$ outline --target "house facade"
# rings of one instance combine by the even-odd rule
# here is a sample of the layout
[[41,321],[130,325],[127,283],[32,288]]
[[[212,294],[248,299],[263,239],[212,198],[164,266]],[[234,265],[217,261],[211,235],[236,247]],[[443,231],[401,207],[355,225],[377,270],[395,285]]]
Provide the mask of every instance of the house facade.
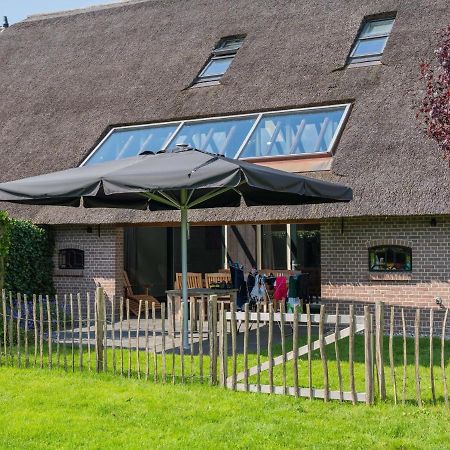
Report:
[[[405,308],[408,326],[412,325],[414,308],[435,308],[437,318],[450,303],[450,170],[433,143],[424,137],[415,115],[424,85],[419,78],[419,62],[432,58],[439,30],[448,24],[449,3],[444,0],[384,0],[377,2],[350,0],[261,1],[229,0],[137,0],[93,8],[31,17],[2,31],[0,38],[2,100],[0,104],[1,182],[44,173],[184,145],[351,186],[355,199],[347,204],[217,209],[190,211],[189,271],[213,272],[226,267],[228,257],[246,266],[270,270],[295,269],[310,273],[311,293],[329,306],[355,304],[357,312],[377,300]],[[1,204],[12,216],[55,227],[55,285],[59,293],[89,291],[102,284],[109,297],[123,294],[123,269],[137,287],[150,286],[153,294],[162,297],[180,270],[178,213],[169,211],[93,210]]]

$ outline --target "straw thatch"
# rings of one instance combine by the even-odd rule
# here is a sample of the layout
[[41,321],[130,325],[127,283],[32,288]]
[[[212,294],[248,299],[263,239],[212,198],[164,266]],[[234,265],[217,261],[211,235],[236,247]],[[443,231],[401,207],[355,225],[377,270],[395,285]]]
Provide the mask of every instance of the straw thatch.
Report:
[[[436,31],[448,24],[448,0],[379,0],[271,0],[151,0],[129,2],[67,13],[34,17],[10,27],[0,35],[0,83],[1,91],[0,114],[0,180],[4,181],[77,166],[111,125],[157,121],[351,101],[354,105],[335,155],[331,171],[315,175],[347,184],[354,189],[354,201],[348,204],[277,208],[260,208],[193,212],[191,218],[198,222],[221,221],[249,222],[342,216],[374,215],[446,214],[450,205],[450,170],[429,141],[423,137],[414,113],[422,85],[418,78],[418,63],[425,58],[432,58]],[[30,218],[39,223],[108,223],[143,222],[166,223],[179,219],[176,213],[139,213],[116,210],[87,211],[54,207],[30,208],[1,204],[15,216]],[[383,57],[383,65],[342,69],[363,16],[397,10],[397,19]],[[247,38],[221,85],[196,89],[187,89],[219,37],[246,33]]]

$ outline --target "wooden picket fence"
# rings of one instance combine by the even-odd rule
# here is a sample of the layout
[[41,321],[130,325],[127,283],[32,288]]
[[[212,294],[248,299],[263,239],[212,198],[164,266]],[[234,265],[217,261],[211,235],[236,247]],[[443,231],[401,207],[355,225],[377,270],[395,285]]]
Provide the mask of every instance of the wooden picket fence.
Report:
[[[215,296],[191,299],[189,303],[188,330],[184,330],[182,309],[171,301],[161,304],[160,312],[145,302],[141,302],[137,318],[131,319],[129,300],[119,299],[106,300],[102,288],[97,288],[92,306],[90,296],[70,295],[52,298],[40,296],[13,295],[3,291],[1,302],[0,365],[14,365],[18,367],[60,368],[67,371],[85,370],[110,373],[166,383],[205,382],[235,391],[288,395],[313,399],[364,402],[368,405],[387,399],[386,391],[384,339],[389,343],[388,379],[394,404],[412,401],[406,395],[408,358],[405,314],[401,311],[403,335],[394,337],[394,306],[390,310],[389,326],[385,328],[384,303],[377,303],[374,315],[366,305],[362,316],[355,315],[352,304],[348,314],[340,314],[339,304],[331,315],[321,306],[319,314],[312,314],[308,305],[304,314],[296,306],[293,312],[285,312],[283,306],[277,312],[270,303],[267,311],[262,311],[258,304],[253,312],[246,303],[244,311],[237,311],[233,303],[229,312]],[[421,311],[417,308],[414,325],[414,372],[415,402],[423,406],[420,366],[420,335]],[[429,350],[429,372],[432,402],[437,404],[434,347],[434,311],[430,309]],[[446,330],[448,314],[446,309],[442,325],[440,364],[443,400],[449,406],[446,372]],[[362,341],[364,370],[363,383],[355,375],[355,364],[363,362],[355,359],[355,339]],[[333,349],[333,361],[337,374],[337,389],[331,389],[329,356]],[[395,356],[403,356],[402,383],[397,380],[400,367],[395,368]],[[188,348],[183,348],[183,333],[188,333]],[[307,369],[304,377],[299,377],[299,365]],[[344,345],[346,358],[340,354]],[[321,376],[317,377],[319,360]],[[402,346],[397,345],[402,338]]]

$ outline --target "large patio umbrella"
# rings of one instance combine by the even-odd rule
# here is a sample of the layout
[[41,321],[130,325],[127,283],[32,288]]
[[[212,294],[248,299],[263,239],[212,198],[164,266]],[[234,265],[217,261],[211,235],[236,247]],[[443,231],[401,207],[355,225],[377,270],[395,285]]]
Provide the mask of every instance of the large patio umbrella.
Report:
[[[286,172],[189,148],[183,148],[170,152],[152,153],[90,166],[85,166],[0,184],[0,201],[28,204],[71,206],[78,207],[82,203],[85,208],[117,208],[147,210],[181,210],[182,295],[185,326],[187,332],[188,306],[187,271],[187,248],[188,210],[195,208],[239,207],[242,199],[247,206],[266,205],[292,205],[335,202],[349,202],[352,198],[352,190],[346,186],[325,182]],[[188,346],[187,333],[184,337],[184,345]]]

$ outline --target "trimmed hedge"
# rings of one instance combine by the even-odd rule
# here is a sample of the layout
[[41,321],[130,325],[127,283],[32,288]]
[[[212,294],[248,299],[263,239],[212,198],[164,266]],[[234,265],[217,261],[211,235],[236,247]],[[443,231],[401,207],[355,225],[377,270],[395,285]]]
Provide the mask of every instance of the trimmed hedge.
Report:
[[39,227],[27,221],[22,221],[13,219],[9,219],[9,238],[6,261],[4,287],[6,291],[18,292],[29,295],[33,294],[54,295],[53,276],[53,268],[54,236],[51,229]]

